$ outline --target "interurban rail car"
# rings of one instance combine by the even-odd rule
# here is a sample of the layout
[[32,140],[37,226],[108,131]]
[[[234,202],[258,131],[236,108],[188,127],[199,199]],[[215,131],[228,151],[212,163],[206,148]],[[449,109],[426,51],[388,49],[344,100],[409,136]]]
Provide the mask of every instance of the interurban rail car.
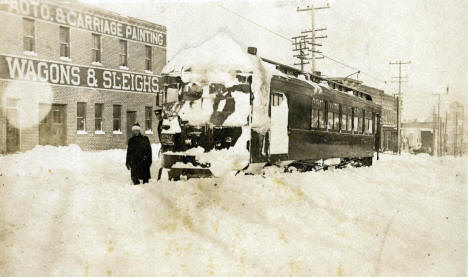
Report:
[[[160,172],[164,178],[177,179],[181,176],[195,177],[220,176],[228,172],[257,172],[267,165],[274,165],[305,170],[327,166],[329,161],[336,166],[342,166],[350,162],[363,165],[371,165],[374,154],[378,149],[381,107],[373,102],[369,95],[318,76],[302,72],[294,68],[252,55],[254,69],[250,72],[226,70],[226,74],[235,76],[234,82],[212,81],[207,77],[200,78],[193,64],[176,71],[176,66],[162,74],[165,84],[162,100],[164,103],[161,142],[162,168]],[[214,79],[220,76],[218,70]]]

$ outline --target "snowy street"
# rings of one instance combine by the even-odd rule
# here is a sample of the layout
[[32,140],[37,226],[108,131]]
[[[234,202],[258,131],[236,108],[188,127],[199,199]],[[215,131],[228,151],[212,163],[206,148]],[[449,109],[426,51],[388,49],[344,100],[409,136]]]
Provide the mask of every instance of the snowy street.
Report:
[[[76,144],[65,147],[39,146],[28,152],[0,157],[0,276],[280,276],[465,276],[467,247],[467,158],[437,158],[426,155],[384,155],[369,168],[350,168],[318,172],[285,174],[271,170],[263,176],[239,176],[220,179],[195,179],[177,182],[155,182],[157,161],[153,161],[152,179],[148,185],[132,186],[129,172],[125,167],[125,150],[112,150],[96,152],[83,152]],[[158,145],[153,145],[153,158],[157,157]]]

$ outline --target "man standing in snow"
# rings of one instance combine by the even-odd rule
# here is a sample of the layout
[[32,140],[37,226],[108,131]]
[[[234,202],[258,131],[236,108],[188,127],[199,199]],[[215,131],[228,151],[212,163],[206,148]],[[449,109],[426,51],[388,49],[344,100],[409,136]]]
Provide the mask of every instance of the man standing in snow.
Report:
[[152,151],[149,139],[141,134],[141,129],[139,123],[135,123],[132,127],[133,136],[129,139],[127,151],[126,162],[127,169],[131,170],[131,178],[134,184],[138,185],[142,179],[144,184],[149,182],[147,181],[151,178],[150,173],[150,167],[152,163]]
[[162,117],[162,110],[161,108],[157,108],[155,111],[156,120],[158,121],[158,125],[157,129],[159,141],[161,140],[162,124],[163,120]]

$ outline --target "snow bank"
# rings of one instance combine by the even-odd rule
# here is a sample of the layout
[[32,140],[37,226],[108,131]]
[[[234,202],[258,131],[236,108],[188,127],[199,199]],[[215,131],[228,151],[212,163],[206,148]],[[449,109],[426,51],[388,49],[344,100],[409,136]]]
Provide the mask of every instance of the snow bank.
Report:
[[222,179],[194,179],[184,182],[151,182],[145,185],[131,186],[129,174],[124,165],[125,150],[83,152],[74,146],[56,148],[44,146],[25,153],[0,157],[0,276],[307,276],[465,276],[467,240],[467,158],[439,159],[423,155],[412,156],[408,155],[397,156],[385,155],[372,167],[310,173],[283,174],[273,168],[265,175],[227,177]]

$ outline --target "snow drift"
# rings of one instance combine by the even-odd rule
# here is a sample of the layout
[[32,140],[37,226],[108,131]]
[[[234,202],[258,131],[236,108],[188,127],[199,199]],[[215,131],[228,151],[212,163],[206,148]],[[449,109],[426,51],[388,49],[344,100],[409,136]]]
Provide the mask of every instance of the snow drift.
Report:
[[[263,276],[465,276],[467,236],[467,158],[435,158],[425,155],[385,156],[372,167],[310,173],[283,174],[272,168],[265,175],[247,176],[165,183],[152,181],[147,185],[131,186],[130,176],[125,167],[125,150],[83,152],[76,146],[61,147],[40,146],[21,154],[0,156],[0,276]],[[159,146],[153,145],[154,152]]]

